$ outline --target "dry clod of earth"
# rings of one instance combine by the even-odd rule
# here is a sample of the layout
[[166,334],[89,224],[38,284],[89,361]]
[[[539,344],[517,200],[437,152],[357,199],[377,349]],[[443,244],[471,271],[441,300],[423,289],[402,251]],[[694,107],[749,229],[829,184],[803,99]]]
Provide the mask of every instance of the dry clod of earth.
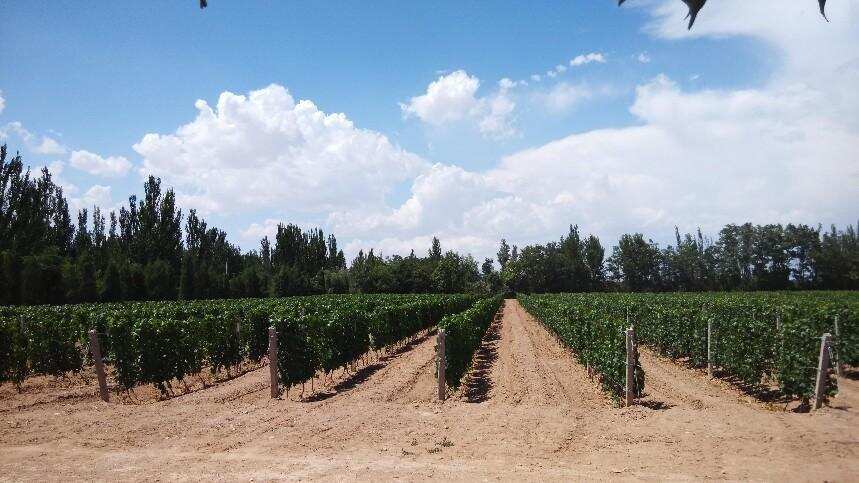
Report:
[[[640,358],[648,377],[646,393],[639,406],[618,409],[588,377],[587,372],[557,341],[514,300],[507,300],[478,353],[474,370],[458,393],[441,404],[435,399],[434,338],[426,335],[409,350],[383,358],[371,376],[357,384],[338,384],[342,391],[331,390],[301,402],[295,390],[280,400],[270,400],[267,388],[268,368],[250,368],[243,375],[161,402],[148,389],[139,388],[131,398],[100,402],[95,378],[54,381],[46,377],[29,380],[22,395],[6,384],[0,391],[0,480],[268,480],[281,478],[366,480],[415,479],[472,480],[490,478],[514,480],[685,479],[855,481],[859,471],[859,382],[841,378],[839,395],[828,408],[808,415],[772,410],[730,387],[642,349]],[[325,384],[316,379],[317,392]]]

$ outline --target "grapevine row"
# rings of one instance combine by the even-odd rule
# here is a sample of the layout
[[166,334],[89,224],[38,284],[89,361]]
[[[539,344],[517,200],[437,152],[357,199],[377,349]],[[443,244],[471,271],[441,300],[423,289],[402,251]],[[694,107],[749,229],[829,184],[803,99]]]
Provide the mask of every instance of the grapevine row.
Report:
[[278,299],[255,299],[178,302],[154,302],[0,308],[0,383],[10,381],[19,386],[30,375],[43,374],[57,376],[81,371],[88,357],[86,332],[92,328],[98,331],[104,357],[114,367],[116,380],[121,388],[130,389],[139,384],[153,384],[164,393],[168,393],[170,381],[199,373],[207,366],[212,372],[234,367],[246,360],[259,362],[266,353],[268,327],[274,324],[281,342],[279,363],[284,384],[305,382],[317,370],[329,371],[353,361],[370,347],[379,350],[438,322],[443,316],[467,309],[477,298],[470,295],[328,295]]
[[464,374],[470,369],[474,353],[480,345],[484,335],[503,302],[502,297],[499,295],[476,302],[471,308],[460,313],[456,313],[443,318],[439,324],[439,329],[445,330],[445,379],[448,387],[458,387]]
[[[822,334],[833,334],[833,356],[838,363],[850,366],[859,366],[859,294],[852,292],[759,292],[754,293],[569,294],[521,296],[520,300],[525,308],[539,319],[573,349],[580,360],[602,374],[605,388],[618,395],[624,381],[623,357],[625,350],[622,330],[629,325],[635,325],[637,340],[674,359],[685,359],[694,366],[702,367],[708,364],[708,325],[711,333],[710,344],[711,362],[728,374],[749,385],[772,384],[785,396],[807,399],[813,395]],[[643,389],[643,372],[636,361],[636,393]],[[838,390],[833,377],[827,386],[830,394]]]
[[[591,369],[598,375],[605,390],[614,396],[619,396],[623,393],[626,382],[626,359],[627,355],[625,329],[629,327],[626,308],[609,296],[597,294],[552,294],[520,296],[519,300],[523,307],[540,321],[565,344],[572,349],[579,361]],[[637,398],[643,393],[645,382],[645,374],[640,364],[637,352],[634,356],[634,394]]]
[[[627,306],[632,314],[640,339],[671,358],[685,358],[696,367],[707,364],[707,327],[709,322],[712,328],[711,349],[714,364],[749,385],[775,384],[785,396],[807,399],[813,395],[822,333],[836,334],[835,325],[838,319],[839,336],[833,338],[834,356],[842,364],[859,365],[859,299],[855,293],[812,292],[806,293],[648,294],[633,294],[617,297],[620,304]],[[838,389],[834,377],[828,385],[831,393]]]

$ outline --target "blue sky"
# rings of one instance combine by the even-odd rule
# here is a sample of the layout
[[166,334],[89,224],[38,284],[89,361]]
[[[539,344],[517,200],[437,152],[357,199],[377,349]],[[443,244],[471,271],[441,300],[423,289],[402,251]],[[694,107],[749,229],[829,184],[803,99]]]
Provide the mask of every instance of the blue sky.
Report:
[[[702,148],[683,154],[667,141],[662,150],[624,161],[602,148],[608,135],[627,140],[643,135],[643,150],[666,141],[657,127],[672,133],[672,102],[685,106],[703,104],[684,124],[709,123],[720,101],[735,99],[737,116],[795,116],[776,105],[797,106],[799,97],[787,87],[815,83],[802,70],[810,62],[804,51],[830,38],[846,43],[856,38],[857,1],[834,3],[829,26],[814,15],[814,2],[786,8],[774,22],[802,30],[796,41],[746,18],[763,15],[738,0],[707,7],[691,36],[683,30],[681,1],[640,0],[618,9],[615,1],[457,2],[233,2],[214,0],[202,12],[194,0],[172,1],[81,3],[69,1],[4,2],[0,7],[4,39],[0,46],[0,90],[5,106],[0,112],[0,134],[34,166],[53,164],[82,206],[95,199],[115,205],[142,188],[142,175],[152,171],[178,190],[185,209],[196,207],[248,249],[279,220],[322,226],[346,241],[350,249],[379,245],[389,253],[423,247],[433,234],[452,240],[449,246],[484,256],[502,235],[521,243],[558,238],[570,222],[611,240],[622,231],[643,231],[659,240],[669,240],[677,223],[687,230],[743,220],[849,223],[858,215],[844,205],[857,199],[855,180],[855,123],[840,121],[833,163],[817,183],[835,182],[836,195],[821,205],[801,179],[783,174],[797,168],[774,142],[743,151],[745,141],[777,135],[755,124],[747,140],[713,126],[705,143],[749,155],[745,162],[761,166],[743,174],[742,166],[724,167]],[[288,90],[289,100],[269,90],[259,98],[282,102],[256,118],[224,116],[218,129],[198,118],[200,98],[215,110],[224,91],[246,96],[273,84]],[[327,124],[298,120],[302,139],[290,138],[286,127],[257,140],[250,132],[279,118],[300,100],[312,101],[317,115],[344,114],[355,131],[341,127],[315,138]],[[735,203],[737,180],[748,190],[774,189],[770,169],[779,174],[784,199],[746,210]],[[850,79],[853,54],[843,50],[825,61],[837,81]],[[268,178],[271,196],[245,197],[243,190],[259,190],[246,166],[256,164]],[[192,122],[195,136],[142,143],[147,133],[169,136]],[[234,134],[239,141],[264,144],[260,151],[218,146]],[[540,166],[550,183],[535,192],[542,179],[528,177],[528,165]],[[675,195],[642,203],[646,190],[670,190]],[[710,200],[700,195],[700,187],[718,181]],[[326,187],[292,188],[309,180],[325,181]],[[358,132],[371,136],[358,145],[348,144]],[[573,65],[575,57],[588,55],[600,59]],[[216,189],[193,178],[195,172],[220,187]],[[38,146],[47,136],[62,147]],[[244,121],[250,126],[230,132],[232,123]],[[621,152],[633,156],[640,150],[632,145]],[[430,95],[431,82],[447,79]],[[718,112],[725,127],[737,124]],[[629,205],[617,201],[631,189]],[[514,87],[500,88],[500,79],[509,79]],[[75,151],[94,154],[73,161]],[[285,188],[273,187],[281,174]],[[375,146],[381,136],[391,145]],[[229,158],[236,153],[255,160]],[[333,152],[327,162],[317,156]]]

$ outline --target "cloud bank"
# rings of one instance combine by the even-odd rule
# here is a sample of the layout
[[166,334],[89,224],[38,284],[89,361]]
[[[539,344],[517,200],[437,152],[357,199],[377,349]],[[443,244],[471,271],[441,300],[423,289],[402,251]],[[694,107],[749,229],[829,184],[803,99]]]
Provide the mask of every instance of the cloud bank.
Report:
[[[558,238],[572,222],[598,235],[610,247],[621,233],[635,231],[670,238],[674,226],[714,234],[725,222],[765,222],[846,223],[854,221],[859,200],[859,90],[859,59],[852,46],[859,44],[857,1],[832,4],[831,24],[822,23],[803,2],[784,2],[777,11],[764,13],[757,1],[725,0],[710,5],[691,33],[685,30],[683,5],[673,0],[646,4],[653,18],[645,30],[659,39],[740,36],[753,38],[778,57],[778,67],[764,84],[738,89],[688,90],[664,74],[638,84],[629,111],[636,121],[631,125],[580,132],[502,157],[493,168],[477,172],[449,164],[433,164],[391,143],[383,134],[356,127],[344,114],[326,114],[308,100],[296,102],[285,88],[275,85],[243,95],[224,92],[214,108],[198,100],[196,118],[168,134],[147,134],[133,147],[144,159],[141,173],[161,175],[192,207],[243,214],[263,210],[268,214],[245,226],[242,243],[253,243],[283,219],[316,223],[337,234],[348,255],[372,247],[387,254],[425,251],[433,235],[441,237],[444,247],[492,257],[501,236],[518,245]],[[514,133],[515,103],[510,91],[522,81],[504,80],[483,94],[480,80],[462,69],[442,75],[399,107],[404,116],[433,126],[468,125],[489,137]],[[546,103],[567,110],[603,87],[561,82],[546,92]],[[569,68],[606,60],[594,52],[571,59]],[[390,192],[409,184],[402,202],[390,202]],[[545,79],[535,73],[530,82]]]
[[[479,256],[491,256],[500,236],[521,243],[555,239],[573,222],[601,236],[606,245],[612,245],[620,233],[634,231],[669,237],[675,225],[690,231],[699,226],[712,235],[725,223],[748,221],[763,222],[849,223],[855,221],[859,197],[859,100],[859,58],[851,47],[859,42],[857,1],[832,6],[832,24],[821,23],[805,4],[785,3],[774,13],[760,3],[728,0],[713,5],[691,33],[684,29],[682,3],[671,1],[655,4],[647,31],[659,38],[746,36],[755,38],[780,56],[779,67],[764,85],[748,89],[686,91],[664,74],[638,86],[630,111],[639,121],[633,126],[583,132],[504,157],[495,168],[476,174],[454,167],[436,166],[415,180],[409,200],[385,213],[376,213],[370,226],[345,223],[349,215],[333,214],[330,221],[335,229],[363,241],[363,246],[382,246],[394,251],[403,246],[425,244],[425,233],[432,232]],[[564,108],[589,95],[583,88],[562,82],[544,96],[548,104]],[[579,56],[570,64],[586,63],[587,56]]]
[[272,85],[245,95],[223,92],[214,108],[202,100],[196,101],[197,117],[171,134],[148,133],[132,147],[143,157],[142,175],[152,174],[163,178],[167,184],[176,187],[181,200],[206,212],[248,213],[255,210],[286,211],[293,213],[319,213],[351,207],[375,209],[385,206],[386,197],[397,184],[413,178],[428,164],[421,158],[394,145],[382,133],[356,128],[344,114],[328,114],[319,110],[313,102],[307,100],[295,101],[285,87]]

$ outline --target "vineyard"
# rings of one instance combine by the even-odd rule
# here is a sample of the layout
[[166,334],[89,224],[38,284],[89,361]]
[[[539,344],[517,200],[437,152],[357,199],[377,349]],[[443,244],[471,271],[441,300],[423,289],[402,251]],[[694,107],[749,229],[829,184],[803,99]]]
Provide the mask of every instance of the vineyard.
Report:
[[[447,333],[445,382],[455,389],[471,366],[472,358],[503,300],[498,296],[481,300],[469,295],[340,295],[266,299],[45,306],[0,309],[0,381],[20,385],[28,375],[61,376],[82,371],[93,355],[89,354],[87,333],[91,328],[98,334],[104,360],[113,367],[117,386],[127,391],[141,384],[153,384],[164,396],[174,392],[172,384],[204,371],[229,371],[244,362],[259,363],[268,352],[268,327],[273,327],[281,342],[277,364],[280,381],[286,388],[309,381],[318,373],[329,374],[337,368],[347,367],[370,350],[381,351],[436,325]],[[638,341],[673,359],[682,359],[695,368],[711,364],[746,385],[774,384],[785,397],[808,400],[813,394],[821,334],[834,334],[831,358],[847,366],[859,366],[859,295],[847,292],[772,293],[700,294],[570,294],[519,296],[523,307],[545,325],[601,383],[608,394],[621,395],[626,382],[626,343],[624,331],[634,325]],[[641,396],[646,391],[646,375],[634,353],[634,396]],[[829,395],[837,393],[837,382],[833,376],[827,386]]]
[[277,363],[282,383],[286,386],[307,382],[318,370],[327,373],[353,362],[370,349],[381,350],[434,325],[445,316],[463,311],[472,305],[477,298],[469,295],[356,295],[352,296],[314,296],[279,299],[249,299],[230,301],[163,302],[15,308],[0,308],[0,383],[10,381],[19,386],[28,375],[49,375],[57,377],[81,371],[88,357],[88,331],[93,328],[99,336],[103,357],[115,370],[116,383],[126,391],[140,384],[153,384],[165,395],[173,391],[171,381],[181,381],[208,368],[212,372],[234,368],[244,361],[259,362],[266,354],[268,346],[268,327],[274,327],[282,342]]
[[[631,295],[621,301],[629,308],[642,341],[673,358],[688,358],[693,365],[704,366],[707,362],[707,322],[712,324],[712,343],[713,362],[727,373],[748,384],[758,384],[764,381],[774,382],[785,396],[807,399],[812,396],[820,349],[821,336],[826,333],[833,334],[833,352],[831,358],[850,366],[859,365],[859,298],[856,293],[795,293],[682,295]],[[833,394],[838,388],[834,375],[828,385]]]
[[[834,335],[832,359],[846,365],[856,366],[859,362],[859,294],[846,292],[813,292],[807,293],[615,294],[570,294],[521,296],[522,305],[540,320],[571,348],[581,363],[597,371],[606,390],[620,395],[625,382],[625,329],[634,325],[638,341],[673,359],[683,359],[695,367],[705,367],[709,362],[721,368],[723,373],[751,386],[775,384],[784,397],[808,400],[813,394],[822,334],[828,333]],[[636,360],[634,389],[638,397],[644,392],[646,378],[640,365]],[[829,394],[837,393],[837,382],[833,373],[827,385]]]
[[[421,477],[455,479],[461,470],[447,470],[448,461],[465,460],[471,477],[499,474],[522,480],[551,457],[550,475],[599,480],[628,470],[636,477],[679,474],[747,479],[787,478],[798,471],[823,478],[855,474],[855,406],[859,396],[856,380],[858,294],[849,292],[775,293],[562,294],[522,295],[516,300],[468,295],[327,295],[284,298],[0,308],[0,436],[4,442],[0,469],[34,477],[49,468],[88,478],[110,475],[123,479],[162,479],[179,474],[200,478],[263,479],[272,471],[323,478],[332,474],[355,474],[360,479],[402,476],[401,463]],[[796,404],[812,397],[822,334],[832,333],[831,359],[844,367],[844,378],[829,372],[829,403],[812,416],[790,415],[755,396],[752,386],[766,387]],[[112,393],[123,395],[104,403],[98,400],[89,335],[97,339]],[[497,465],[497,455],[516,459],[518,465]],[[207,373],[229,376],[208,378],[213,384],[193,385]],[[622,395],[631,388],[635,404],[627,408]],[[709,363],[716,368],[713,379],[704,370]],[[127,463],[114,463],[120,450]],[[302,386],[316,387],[308,398]],[[116,472],[135,467],[134,474]]]

